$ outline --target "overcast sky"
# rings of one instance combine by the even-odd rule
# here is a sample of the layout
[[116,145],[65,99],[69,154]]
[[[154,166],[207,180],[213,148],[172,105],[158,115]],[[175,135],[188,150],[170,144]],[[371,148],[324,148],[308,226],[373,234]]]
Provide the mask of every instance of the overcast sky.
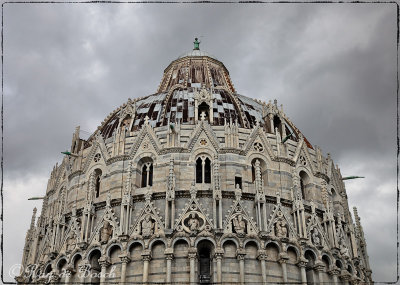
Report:
[[367,178],[346,182],[350,208],[357,205],[365,233],[374,279],[378,281],[394,281],[396,277],[396,91],[396,43],[397,21],[395,4],[118,4],[20,4],[6,3],[4,7],[4,272],[5,280],[11,281],[8,272],[13,265],[21,262],[25,234],[29,226],[33,207],[41,208],[41,201],[27,201],[27,197],[44,195],[47,181],[54,164],[63,160],[60,152],[70,148],[74,128],[79,125],[85,131],[92,133],[108,114],[127,100],[155,93],[165,67],[178,56],[192,49],[194,36],[201,39],[200,48],[215,56],[226,65],[238,93],[265,101],[277,99],[286,113],[312,144],[320,146],[325,155],[329,152],[344,176],[361,175]]

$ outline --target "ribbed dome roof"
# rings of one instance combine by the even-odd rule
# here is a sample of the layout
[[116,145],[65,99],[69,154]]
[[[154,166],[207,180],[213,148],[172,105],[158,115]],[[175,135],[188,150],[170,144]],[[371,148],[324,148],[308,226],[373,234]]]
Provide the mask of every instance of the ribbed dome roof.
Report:
[[[195,41],[195,49],[172,61],[164,71],[163,77],[156,93],[127,102],[108,116],[101,126],[100,130],[104,138],[109,138],[118,127],[122,118],[126,115],[127,106],[134,111],[134,121],[132,122],[130,131],[137,131],[147,119],[153,127],[165,126],[171,123],[179,122],[181,124],[195,124],[200,114],[199,104],[205,104],[203,110],[207,112],[208,119],[211,125],[223,126],[228,122],[236,122],[240,128],[252,128],[258,123],[263,127],[268,128],[264,118],[267,107],[265,103],[237,94],[231,81],[228,71],[222,62],[205,52],[198,49]],[[299,132],[292,123],[290,125],[297,137]],[[293,132],[288,128],[287,133]],[[205,100],[202,96],[208,97]]]

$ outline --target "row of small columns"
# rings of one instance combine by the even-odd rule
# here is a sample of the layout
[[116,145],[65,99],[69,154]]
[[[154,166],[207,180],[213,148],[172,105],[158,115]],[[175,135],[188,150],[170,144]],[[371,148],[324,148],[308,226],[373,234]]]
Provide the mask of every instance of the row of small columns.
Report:
[[[336,266],[327,273],[333,276],[333,283],[338,285],[338,278],[339,274],[344,285],[348,285],[352,277],[351,274],[344,270],[340,271]],[[190,263],[190,284],[197,284],[195,273],[196,268],[197,250],[196,248],[189,248],[188,256]],[[173,254],[172,249],[165,249],[166,267],[166,283],[172,283],[172,266]],[[244,262],[246,253],[244,249],[237,249],[236,256],[239,261],[240,279],[240,284],[245,284],[245,270]],[[224,249],[217,248],[214,255],[216,260],[217,272],[217,283],[222,283],[222,261],[224,253]],[[143,267],[143,276],[142,283],[148,283],[149,265],[151,258],[151,252],[147,250],[142,253]],[[107,267],[111,265],[107,257],[100,257],[99,262],[101,268],[100,281],[100,285],[106,285],[106,273]],[[258,250],[258,259],[261,264],[263,283],[267,284],[266,264],[267,256],[266,252],[263,250]],[[126,271],[127,265],[131,260],[128,255],[124,254],[119,256],[121,263],[121,276],[120,283],[123,284],[126,282]],[[283,281],[284,283],[288,282],[287,271],[287,266],[288,256],[284,253],[280,254],[279,263],[281,264]],[[300,260],[297,264],[300,268],[302,285],[307,285],[306,268],[308,260],[304,258],[300,258]],[[314,268],[318,273],[319,282],[321,283],[325,281],[323,277],[324,267],[321,263],[317,263]],[[66,275],[65,284],[69,284],[71,275],[74,271],[71,266],[66,269]],[[83,276],[80,282],[84,283],[85,281]]]

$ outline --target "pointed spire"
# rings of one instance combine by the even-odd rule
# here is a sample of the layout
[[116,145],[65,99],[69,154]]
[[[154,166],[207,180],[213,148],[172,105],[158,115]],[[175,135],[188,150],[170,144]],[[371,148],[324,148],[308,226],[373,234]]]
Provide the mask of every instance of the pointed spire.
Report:
[[37,210],[36,206],[33,210],[33,214],[32,215],[30,228],[33,229],[35,224],[36,215],[37,211]]
[[194,199],[196,198],[197,191],[195,186],[195,182],[192,182],[191,188],[190,190],[191,198]]
[[148,187],[147,192],[145,194],[145,200],[146,202],[150,202],[152,197],[152,193],[150,187]]
[[111,192],[108,192],[107,194],[106,203],[107,207],[111,207]]
[[361,233],[360,229],[361,229],[360,219],[358,213],[358,211],[356,207],[353,207],[354,216],[355,218],[356,227],[356,231],[359,235]]

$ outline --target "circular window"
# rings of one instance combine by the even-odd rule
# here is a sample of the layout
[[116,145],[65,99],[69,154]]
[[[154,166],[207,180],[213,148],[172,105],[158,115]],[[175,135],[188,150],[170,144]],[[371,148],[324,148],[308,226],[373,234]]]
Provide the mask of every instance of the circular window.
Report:
[[255,142],[253,146],[254,148],[254,150],[261,152],[263,151],[263,145],[259,142]]
[[101,157],[101,156],[98,152],[94,157],[94,161],[96,162],[100,162],[99,161]]

